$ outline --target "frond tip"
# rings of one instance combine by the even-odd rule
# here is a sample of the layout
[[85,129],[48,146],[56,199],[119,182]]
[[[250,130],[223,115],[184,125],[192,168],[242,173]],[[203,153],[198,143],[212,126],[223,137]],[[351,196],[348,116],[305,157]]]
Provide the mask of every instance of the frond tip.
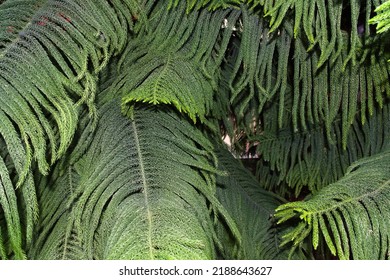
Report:
[[383,33],[389,30],[390,28],[390,1],[387,1],[381,5],[376,8],[375,11],[377,15],[370,19],[369,22],[371,24],[377,24],[376,28],[378,33]]
[[292,242],[297,245],[310,236],[315,250],[323,240],[332,254],[337,256],[341,259],[388,259],[390,235],[390,211],[387,206],[390,198],[390,152],[389,150],[375,156],[365,158],[350,166],[344,177],[337,182],[326,187],[311,198],[305,201],[294,202],[285,204],[277,208],[275,216],[279,219],[279,224],[294,217],[301,219],[296,226],[284,236],[284,243]]
[[208,81],[202,74],[200,70],[195,68],[193,64],[181,59],[173,59],[169,54],[167,58],[153,58],[150,63],[155,68],[142,83],[141,85],[127,93],[122,100],[122,112],[126,112],[135,102],[149,103],[154,105],[161,104],[171,104],[180,112],[188,114],[192,121],[196,122],[197,117],[203,122],[207,113],[207,108],[212,101],[213,91],[211,85]]

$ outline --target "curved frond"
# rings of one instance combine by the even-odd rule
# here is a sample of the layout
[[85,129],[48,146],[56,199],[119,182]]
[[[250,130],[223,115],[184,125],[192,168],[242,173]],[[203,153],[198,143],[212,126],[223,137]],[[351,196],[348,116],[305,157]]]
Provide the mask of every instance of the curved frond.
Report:
[[284,222],[294,217],[299,218],[299,221],[293,230],[284,235],[284,243],[291,242],[295,245],[301,244],[306,238],[310,238],[313,247],[317,248],[322,239],[333,255],[337,255],[341,259],[389,259],[389,253],[390,235],[389,228],[390,213],[388,209],[388,203],[390,196],[390,151],[385,151],[377,155],[365,158],[351,165],[342,179],[324,188],[314,196],[304,201],[287,203],[277,208],[275,215],[278,219],[278,223]]
[[38,215],[37,199],[30,169],[36,165],[42,174],[47,174],[51,165],[65,154],[73,138],[78,122],[78,117],[81,103],[89,108],[90,116],[96,118],[96,111],[94,103],[97,75],[107,63],[110,57],[118,53],[123,47],[127,38],[127,33],[130,23],[123,19],[129,11],[125,9],[118,10],[119,7],[128,6],[125,1],[112,5],[103,0],[93,1],[49,1],[45,0],[29,1],[16,0],[3,2],[0,7],[0,123],[0,136],[4,151],[3,155],[0,174],[3,183],[0,189],[0,211],[4,211],[5,223],[0,225],[10,242],[4,250],[4,243],[0,242],[0,251],[7,251],[11,258],[24,258],[23,248],[27,248],[31,240],[33,227]]
[[[152,108],[135,108],[132,121],[121,115],[118,104],[110,101],[110,105],[104,106],[100,112],[101,119],[87,153],[76,164],[62,167],[58,166],[52,175],[53,180],[43,180],[40,186],[43,213],[40,220],[39,233],[30,252],[32,258],[47,259],[75,258],[80,259],[210,259],[215,258],[215,247],[218,242],[213,226],[216,219],[223,219],[229,226],[235,237],[239,239],[239,233],[226,211],[220,204],[215,196],[215,176],[217,169],[213,147],[200,131],[175,114]],[[64,174],[59,173],[62,168]]]
[[378,33],[383,33],[389,30],[390,28],[390,1],[387,1],[382,4],[375,9],[376,14],[377,13],[374,17],[370,19],[369,23],[378,25],[376,27]]
[[[206,116],[210,114],[217,83],[219,79],[218,73],[233,30],[234,25],[240,15],[240,11],[219,10],[212,13],[206,10],[196,11],[187,14],[183,3],[172,9],[168,9],[165,3],[160,2],[154,9],[150,16],[149,29],[129,42],[126,50],[119,63],[119,77],[114,83],[115,88],[114,92],[120,91],[123,97],[121,110],[125,111],[137,102],[153,104],[171,104],[179,111],[188,115],[195,123],[198,119],[202,122],[207,122]],[[221,31],[224,20],[229,20],[229,25],[225,27],[224,32]]]
[[[241,234],[241,244],[237,244],[234,240],[229,239],[229,235],[224,228],[222,223],[218,224],[218,232],[224,244],[223,249],[221,253],[224,259],[288,259],[288,250],[284,248],[280,248],[282,234],[286,229],[281,226],[277,226],[273,216],[275,209],[285,201],[281,198],[270,192],[264,191],[250,172],[236,159],[226,150],[222,148],[218,148],[217,153],[220,168],[226,175],[217,176],[217,192],[218,198],[235,221]],[[297,253],[293,258],[306,258],[301,254]]]

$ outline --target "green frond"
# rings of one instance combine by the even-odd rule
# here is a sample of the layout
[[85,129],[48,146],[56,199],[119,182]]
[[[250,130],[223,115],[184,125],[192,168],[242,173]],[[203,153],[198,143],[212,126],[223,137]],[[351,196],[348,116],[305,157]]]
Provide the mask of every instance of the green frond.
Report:
[[390,28],[390,1],[387,1],[382,4],[375,9],[376,15],[372,18],[369,21],[370,24],[376,24],[376,28],[378,33],[383,33],[389,30]]
[[[370,9],[379,1],[366,1],[364,4],[357,0],[345,2],[341,1],[330,1],[318,0],[312,1],[293,0],[289,1],[265,1],[266,12],[266,16],[270,16],[271,33],[282,27],[283,23],[292,19],[294,27],[294,37],[305,36],[310,43],[310,49],[317,45],[321,52],[321,57],[317,67],[319,68],[323,62],[329,59],[333,61],[340,55],[341,48],[345,49],[349,55],[342,60],[344,65],[350,62],[354,65],[357,61],[357,54],[361,46],[359,36],[363,35],[368,36],[370,33],[367,22],[370,18]],[[348,37],[346,45],[344,42],[344,36]]]
[[[331,253],[342,259],[388,259],[388,216],[386,208],[389,164],[390,122],[390,56],[387,32],[390,26],[390,2],[383,0],[351,1],[299,0],[209,0],[195,1],[83,0],[0,0],[0,259],[40,258],[45,259],[192,259],[235,258],[272,259],[325,257]],[[256,179],[226,151],[213,144],[226,134],[230,137],[234,154],[256,156]],[[304,201],[283,204],[278,194],[293,200],[306,196]],[[272,214],[277,207],[278,225]]]
[[260,182],[265,188],[283,193],[289,190],[294,193],[295,197],[299,196],[302,190],[306,188],[315,193],[327,185],[333,183],[342,177],[350,165],[358,159],[380,153],[389,147],[390,132],[388,124],[390,120],[390,108],[388,104],[381,109],[375,109],[372,116],[362,125],[359,119],[354,122],[347,136],[348,141],[345,150],[342,143],[343,131],[342,120],[340,116],[331,125],[330,134],[334,141],[329,141],[326,124],[308,127],[305,132],[294,131],[291,126],[280,130],[272,120],[277,114],[277,106],[264,115],[263,122],[267,124],[259,135],[253,137],[252,141],[256,142],[256,152],[260,157],[257,168],[257,176]]
[[[219,199],[235,221],[241,234],[241,244],[237,244],[224,229],[223,224],[218,224],[218,232],[224,242],[221,253],[224,259],[288,259],[288,251],[284,248],[280,248],[282,234],[286,229],[277,225],[273,217],[275,209],[285,201],[281,198],[270,192],[264,191],[250,172],[224,148],[217,148],[220,169],[227,175],[218,176],[217,181],[218,186],[217,193]],[[305,258],[297,252],[293,258]]]
[[156,58],[147,64],[153,65],[153,70],[142,83],[122,98],[122,111],[127,111],[129,106],[131,107],[134,102],[138,102],[149,103],[154,105],[161,104],[171,104],[181,112],[188,114],[195,123],[198,116],[201,121],[205,118],[207,107],[210,107],[213,92],[210,84],[201,73],[199,69],[194,68],[189,62],[168,56],[160,59]]
[[[216,257],[215,246],[218,242],[213,227],[216,219],[225,221],[229,226],[234,236],[239,239],[239,233],[233,222],[215,196],[215,177],[217,170],[212,144],[193,126],[175,113],[159,111],[154,108],[135,108],[133,120],[129,120],[120,114],[119,106],[113,101],[98,112],[101,117],[92,141],[85,155],[73,165],[57,165],[49,179],[45,179],[40,183],[42,210],[37,237],[30,252],[30,257],[42,259],[60,259],[64,258],[89,259],[211,259]],[[60,169],[64,169],[64,174],[59,176]]]
[[[119,76],[114,83],[115,88],[114,92],[119,90],[123,96],[122,105],[122,111],[127,112],[133,104],[138,102],[153,104],[170,104],[179,111],[187,114],[195,123],[198,119],[202,122],[206,122],[206,116],[210,114],[219,75],[214,75],[222,62],[231,35],[234,23],[238,18],[239,12],[231,10],[211,12],[206,10],[196,11],[187,15],[184,4],[168,10],[164,3],[156,6],[150,16],[151,20],[149,26],[148,32],[131,40],[119,63]],[[225,19],[232,22],[221,36],[221,27]]]
[[[124,15],[131,12],[127,10],[118,11],[114,5],[102,0],[77,2],[73,1],[16,1],[7,1],[0,6],[0,96],[1,106],[0,110],[1,136],[4,140],[5,155],[9,157],[12,164],[0,173],[6,183],[0,188],[8,198],[0,203],[0,211],[6,210],[5,220],[7,224],[13,223],[13,227],[7,226],[7,234],[2,237],[3,243],[8,235],[11,241],[6,250],[12,258],[23,258],[21,247],[28,248],[32,237],[33,226],[38,216],[38,207],[31,171],[36,166],[42,174],[48,174],[50,168],[58,159],[64,155],[72,140],[79,121],[78,117],[81,106],[85,104],[89,109],[91,118],[96,118],[96,111],[94,102],[98,73],[107,65],[109,58],[121,51],[127,39],[127,34],[130,23],[123,21]],[[14,190],[15,196],[11,196],[11,185]],[[15,206],[9,210],[10,204]],[[0,247],[6,246],[1,242]]]
[[312,197],[304,201],[292,202],[277,207],[275,217],[281,221],[291,218],[291,212],[302,221],[292,231],[284,236],[286,242],[300,243],[310,238],[315,249],[317,248],[319,240],[323,239],[332,254],[341,259],[389,259],[389,214],[387,204],[389,197],[390,179],[389,175],[390,159],[390,154],[388,150],[374,156],[361,159],[350,166],[343,178],[324,188]]
[[[279,109],[276,118],[281,129],[283,130],[285,114],[291,119],[294,130],[304,132],[311,126],[326,123],[328,140],[332,142],[331,125],[342,114],[342,140],[344,150],[347,146],[349,131],[358,117],[363,124],[373,113],[373,107],[383,107],[389,94],[389,65],[386,61],[389,57],[386,43],[375,37],[370,30],[368,22],[373,4],[369,1],[360,7],[356,0],[346,4],[332,2],[323,10],[323,1],[297,1],[283,2],[275,2],[274,13],[291,3],[304,10],[301,19],[305,31],[308,37],[313,28],[320,30],[323,34],[313,35],[314,44],[310,43],[302,32],[294,34],[297,22],[286,14],[274,32],[269,28],[269,18],[259,16],[259,10],[248,10],[244,5],[241,9],[242,13],[231,41],[223,64],[218,98],[225,110],[224,123],[227,127],[233,116],[237,131],[250,137],[255,133],[261,132],[263,125],[261,121],[265,109],[278,102]],[[318,22],[309,27],[305,27],[306,22],[305,17],[306,12],[318,16]],[[351,19],[351,24],[357,21],[360,18],[355,28],[344,21]],[[331,38],[322,40],[319,36],[325,37],[334,32]],[[292,100],[292,107],[286,107],[286,103]],[[236,136],[231,133],[230,137],[237,141]],[[357,36],[353,35],[356,30]]]

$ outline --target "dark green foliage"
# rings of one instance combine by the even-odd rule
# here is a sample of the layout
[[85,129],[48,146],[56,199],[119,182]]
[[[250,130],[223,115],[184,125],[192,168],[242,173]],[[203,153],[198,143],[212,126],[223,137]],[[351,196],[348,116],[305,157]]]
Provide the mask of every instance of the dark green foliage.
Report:
[[[161,1],[149,0],[7,0],[0,3],[0,259],[205,259],[222,258],[257,259],[310,258],[331,253],[342,259],[388,259],[388,215],[386,211],[389,163],[390,123],[389,2],[378,0],[358,1],[248,0]],[[257,164],[254,177],[222,146],[222,138],[231,138],[231,154],[252,158]]]
[[[282,226],[277,226],[273,215],[276,208],[286,201],[282,198],[275,195],[260,188],[253,175],[243,166],[225,149],[221,147],[217,151],[220,167],[225,174],[217,177],[217,195],[222,204],[228,211],[237,224],[237,226],[241,233],[241,244],[237,244],[237,241],[228,233],[222,223],[219,227],[219,235],[222,239],[224,245],[221,253],[224,259],[288,259],[288,251],[284,248],[280,248],[281,237],[286,228]],[[304,255],[296,253],[293,258],[300,258]]]

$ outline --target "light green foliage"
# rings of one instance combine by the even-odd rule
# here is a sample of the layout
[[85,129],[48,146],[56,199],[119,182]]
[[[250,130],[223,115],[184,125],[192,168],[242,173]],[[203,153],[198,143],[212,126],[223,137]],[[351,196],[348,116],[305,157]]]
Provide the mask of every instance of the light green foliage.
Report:
[[390,214],[388,208],[388,204],[390,192],[390,178],[389,174],[390,158],[390,151],[385,151],[378,155],[362,159],[349,167],[343,178],[324,188],[314,196],[304,201],[288,203],[277,208],[275,215],[281,223],[296,216],[300,219],[299,225],[284,236],[285,243],[292,242],[296,245],[303,242],[305,238],[311,238],[314,248],[317,248],[321,238],[326,243],[332,253],[342,259],[388,259],[390,234],[389,229],[389,222]]
[[[53,177],[43,180],[39,186],[42,195],[41,203],[45,206],[38,226],[39,233],[30,257],[41,259],[212,259],[216,257],[214,242],[215,235],[212,221],[217,216],[228,224],[233,235],[239,238],[239,234],[230,218],[214,196],[216,166],[211,143],[189,123],[183,122],[177,114],[157,111],[152,108],[135,108],[132,122],[121,115],[118,102],[111,102],[98,112],[102,116],[92,141],[86,153],[78,162],[70,165],[66,163],[58,165],[54,170]],[[85,143],[79,142],[75,152]]]
[[376,28],[378,33],[383,33],[389,30],[390,28],[390,1],[387,1],[375,9],[375,12],[378,14],[371,19],[370,19],[369,23],[373,24],[377,24]]

